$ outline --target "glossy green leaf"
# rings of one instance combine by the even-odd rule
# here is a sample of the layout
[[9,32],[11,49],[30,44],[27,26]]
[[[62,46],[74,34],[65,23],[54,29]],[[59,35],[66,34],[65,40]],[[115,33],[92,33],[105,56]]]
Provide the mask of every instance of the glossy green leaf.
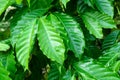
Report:
[[112,32],[104,39],[104,40],[102,44],[102,50],[104,50],[109,48],[113,46],[117,41],[118,37],[120,33],[120,30],[116,30]]
[[85,3],[84,0],[78,0],[77,5],[77,12],[80,13],[84,13],[84,10],[85,12],[87,8],[88,8]]
[[104,51],[103,52],[103,57],[102,55],[99,59],[99,63],[100,62],[106,66],[109,67],[114,66],[114,65],[118,58],[120,54],[120,43],[116,43],[116,44],[109,49],[108,49]]
[[61,37],[64,41],[64,43],[67,49],[68,39],[67,34],[64,27],[62,25],[55,15],[51,14],[47,17],[47,18],[56,29],[58,33],[59,33]]
[[16,55],[18,60],[24,68],[25,70],[28,69],[29,58],[34,44],[35,40],[35,36],[37,32],[36,19],[32,19],[34,20],[30,20],[30,22],[28,21],[25,25],[24,23],[24,27],[25,27],[20,35],[18,40],[16,44]]
[[89,13],[93,16],[91,17],[98,21],[102,28],[113,29],[111,28],[116,28],[116,25],[113,19],[109,16],[105,14],[102,14],[96,11],[92,11]]
[[5,9],[13,3],[14,3],[14,0],[0,0],[0,16],[5,10]]
[[15,56],[14,56],[12,51],[10,51],[6,52],[4,55],[4,53],[0,53],[0,60],[5,69],[9,71],[11,76],[13,76],[15,73],[17,69],[16,66]]
[[60,0],[63,4],[66,8],[66,4],[71,0]]
[[94,8],[94,0],[84,0],[84,4],[85,3],[89,6],[93,8]]
[[69,49],[73,51],[76,57],[80,58],[84,51],[85,41],[84,40],[84,36],[79,24],[71,17],[69,15],[62,13],[54,13],[54,14],[58,19],[61,23],[62,25],[65,29],[65,30],[67,33],[69,41],[68,44]]
[[0,43],[0,51],[7,51],[10,47],[8,44]]
[[30,3],[31,1],[31,6],[30,4],[31,8],[35,8],[36,10],[36,8],[39,9],[49,8],[47,9],[51,8],[51,3],[52,5],[53,0],[31,0]]
[[113,17],[114,13],[113,7],[110,1],[108,0],[95,0],[96,7],[98,8],[100,12],[104,13],[112,17]]
[[7,0],[0,0],[0,16],[2,13],[6,8],[9,1]]
[[107,29],[111,28],[109,29],[116,28],[116,26],[114,22],[114,20],[112,20],[112,18],[104,14],[102,14],[96,11],[90,11],[92,12],[87,12],[83,13],[82,17],[83,21],[84,22],[86,27],[89,31],[89,32],[95,36],[97,38],[102,38],[103,37],[102,28],[109,28]]
[[6,39],[1,41],[0,42],[1,43],[5,44],[10,45],[11,41],[11,38]]
[[61,64],[63,64],[65,57],[64,58],[65,48],[62,38],[61,39],[59,32],[58,34],[55,27],[54,29],[54,26],[46,19],[45,18],[45,17],[42,18],[40,18],[39,23],[38,32],[38,36],[37,36],[39,43],[40,48],[43,52],[44,56],[45,55],[52,60],[57,62]]
[[67,70],[65,73],[65,74],[62,78],[62,80],[77,80],[75,79],[75,75],[74,73],[73,75],[71,70]]
[[[12,47],[14,47],[18,38],[19,35],[21,31],[21,29],[24,27],[20,26],[20,24],[21,26],[23,21],[25,22],[25,18],[22,22],[22,19],[20,19],[24,17],[23,16],[27,15],[26,16],[28,15],[27,10],[28,11],[27,9],[23,9],[15,13],[15,15],[14,15],[12,20],[11,21],[10,27],[11,33],[11,43]],[[21,21],[20,22],[20,20],[21,20]],[[19,23],[19,26],[18,24]],[[26,13],[27,13],[27,14],[26,14]]]
[[[11,32],[11,37],[12,35],[11,42],[12,46],[14,47],[18,39],[19,39],[20,33],[22,33],[24,29],[24,26],[25,28],[27,24],[28,26],[28,22],[29,22],[38,17],[38,16],[42,16],[47,10],[48,9],[39,9],[35,10],[31,12],[28,13],[25,9],[25,12],[23,14],[25,15],[22,15],[22,16],[19,21],[15,22],[17,21],[14,22],[14,19],[13,22],[10,23],[14,23],[13,25],[12,26],[14,27]],[[24,14],[25,13],[26,11],[26,14]],[[16,25],[15,23],[17,23]],[[16,17],[17,17],[17,16],[16,15]]]
[[[10,27],[11,32],[11,36],[13,36],[14,29],[16,26],[18,21],[21,20],[21,19],[23,16],[24,15],[28,12],[28,9],[24,8],[25,9],[21,9],[21,10],[16,12],[10,22],[11,22]],[[16,30],[16,29],[15,28],[15,30]]]
[[4,68],[1,62],[0,63],[0,80],[12,80],[9,76],[9,72]]
[[23,0],[16,0],[17,5],[18,4],[21,4]]
[[83,14],[82,17],[84,24],[85,22],[85,26],[89,31],[89,32],[95,36],[97,38],[102,38],[103,36],[102,29],[98,21],[97,21],[93,18],[91,17],[95,15],[88,13],[90,12],[87,12]]
[[[35,40],[34,40],[36,32],[37,32],[37,26],[34,24],[36,24],[36,20],[38,16],[42,16],[46,11],[46,9],[40,10],[41,9],[36,9],[38,10],[35,10],[29,13],[27,13],[21,17],[23,18],[22,19],[18,21],[16,26],[15,27],[12,32],[12,37],[11,41],[13,46],[15,46],[16,43],[16,49],[17,55],[16,53],[17,57],[17,58],[20,63],[24,68],[24,70],[28,69],[28,66],[30,54]],[[24,59],[23,57],[24,55]]]
[[50,70],[48,74],[48,80],[59,80],[60,78],[60,73],[58,67],[56,63],[52,63],[50,66]]
[[75,70],[79,73],[78,74],[82,76],[81,79],[84,80],[119,80],[120,78],[117,73],[111,72],[113,71],[109,69],[104,67],[104,66],[98,63],[92,62],[94,61],[90,61],[88,62],[78,62],[74,64],[74,66]]
[[116,62],[115,63],[112,67],[112,68],[114,72],[118,72],[120,68],[120,60]]

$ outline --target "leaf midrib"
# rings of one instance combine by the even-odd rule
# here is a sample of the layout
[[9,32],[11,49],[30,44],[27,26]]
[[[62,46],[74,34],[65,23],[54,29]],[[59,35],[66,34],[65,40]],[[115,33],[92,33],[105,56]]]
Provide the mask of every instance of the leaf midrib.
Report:
[[[64,21],[61,21],[63,20],[59,17],[58,16],[57,14],[56,16],[60,21],[61,23],[64,27],[67,33],[68,37],[70,40],[69,39],[70,43],[74,43],[73,39],[71,37],[70,33],[67,32],[69,32],[66,27],[64,23]],[[75,45],[72,45],[75,51],[76,53]],[[63,16],[64,16],[64,15],[63,14]],[[68,46],[68,48],[69,48],[69,47]]]
[[[51,44],[47,44],[53,47],[51,47],[53,53],[56,53],[56,51],[52,48],[54,48],[52,44],[51,43],[52,40],[49,38],[49,33],[47,31],[46,25],[45,25],[43,20],[41,18],[40,21],[41,21],[43,26],[42,26],[44,29],[46,33],[48,40],[47,41]],[[57,55],[55,54],[55,56],[59,59]],[[49,24],[48,22],[47,24]],[[43,27],[44,26],[46,27]],[[51,36],[51,35],[50,34],[50,36]],[[55,60],[55,59],[54,58],[54,60]]]

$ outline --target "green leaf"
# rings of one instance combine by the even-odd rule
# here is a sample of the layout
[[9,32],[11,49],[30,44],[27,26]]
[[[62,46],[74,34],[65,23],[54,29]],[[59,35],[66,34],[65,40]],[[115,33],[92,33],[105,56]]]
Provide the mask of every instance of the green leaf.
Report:
[[83,22],[85,23],[85,27],[89,30],[89,32],[95,36],[97,38],[102,38],[103,36],[102,29],[98,21],[93,18],[94,15],[88,12],[85,12],[82,16]]
[[8,51],[10,52],[6,52],[4,55],[4,53],[0,53],[0,60],[3,65],[5,69],[9,71],[11,76],[15,76],[14,75],[17,69],[16,67],[15,56],[14,56],[12,51]]
[[87,5],[93,8],[94,8],[94,0],[84,0],[84,3],[89,4]]
[[77,72],[82,76],[82,80],[119,80],[120,78],[117,73],[112,72],[109,68],[105,68],[104,66],[99,64],[100,63],[96,63],[92,61],[88,61],[90,62],[78,62],[74,64],[74,67]]
[[23,0],[16,0],[17,5],[18,4],[21,4]]
[[66,4],[71,0],[60,0],[63,4],[65,7],[66,9]]
[[47,18],[46,20],[44,16],[43,18],[40,18],[39,22],[38,33],[37,37],[39,42],[40,49],[42,50],[44,55],[45,55],[53,61],[55,61],[61,64],[63,64],[65,58],[64,57],[65,49],[63,41],[61,38],[59,33],[57,33],[57,32],[53,25],[49,23],[51,22],[47,21]]
[[92,17],[96,20],[98,21],[102,28],[106,28],[109,29],[110,28],[111,29],[116,28],[116,25],[113,19],[109,16],[105,14],[102,14],[96,11],[91,11],[90,14],[94,15]]
[[[33,11],[32,11],[28,13],[28,11],[27,13],[25,9],[25,12],[21,13],[25,15],[22,15],[21,19],[17,21],[17,24],[15,24],[16,20],[15,23],[13,19],[13,22],[10,23],[13,23],[12,26],[13,27],[15,28],[10,28],[12,29],[11,34],[12,38],[11,39],[11,43],[13,47],[15,46],[16,42],[17,41],[18,41],[20,34],[20,32],[21,34],[26,26],[27,24],[28,26],[28,22],[32,21],[34,19],[43,15],[47,10],[48,9],[37,9]],[[24,14],[25,13],[27,14]],[[16,15],[16,17],[17,17],[17,16]],[[23,25],[23,23],[24,23],[24,24]],[[15,26],[16,27],[14,27],[14,26]]]
[[6,8],[9,1],[7,0],[0,0],[0,16],[2,13],[2,11],[3,13]]
[[108,49],[109,48],[113,46],[117,41],[118,37],[120,33],[120,30],[116,30],[114,31],[107,36],[104,40],[102,46],[102,50]]
[[75,79],[75,75],[74,73],[73,75],[71,70],[67,70],[65,74],[62,79],[63,80],[77,80]]
[[60,76],[60,73],[58,67],[56,63],[52,63],[50,69],[49,73],[48,74],[48,80],[59,80]]
[[0,43],[0,51],[7,51],[10,47],[8,44]]
[[[11,34],[10,32],[11,36],[11,43],[12,47],[14,47],[19,36],[19,32],[20,33],[22,28],[24,28],[20,25],[24,25],[21,23],[24,21],[25,22],[26,21],[25,17],[24,20],[23,20],[23,16],[31,15],[26,12],[29,10],[25,9],[23,9],[15,13],[15,15],[14,15],[12,20],[11,18],[11,22],[10,26]],[[27,19],[28,19],[28,18],[27,17]]]
[[98,8],[100,12],[104,13],[112,17],[113,17],[114,13],[113,7],[110,1],[108,0],[95,0],[96,7]]
[[80,58],[84,51],[85,41],[84,40],[84,36],[82,31],[78,23],[71,17],[70,16],[63,13],[54,13],[54,14],[58,19],[61,23],[62,25],[65,29],[67,33],[69,41],[68,44],[69,49],[73,51],[76,57]]
[[115,63],[112,68],[114,70],[112,71],[119,72],[120,68],[120,60],[116,62]]
[[13,3],[14,3],[14,0],[0,0],[0,16],[5,10],[5,9]]
[[37,30],[36,19],[34,19],[27,22],[27,23],[23,25],[24,27],[23,32],[21,32],[21,33],[18,40],[16,44],[16,55],[18,60],[24,68],[24,70],[28,69],[29,58],[31,53],[31,51],[33,47],[35,40],[35,36],[37,32]]
[[102,28],[108,28],[113,29],[111,28],[116,28],[116,26],[113,19],[110,17],[104,14],[102,14],[96,11],[92,11],[91,9],[91,12],[84,12],[82,16],[82,18],[84,22],[86,27],[90,32],[92,34],[97,38],[102,38],[103,37]]
[[77,3],[77,12],[80,13],[84,13],[84,11],[87,11],[85,10],[89,7],[88,6],[87,7],[84,1],[85,0],[78,0]]
[[49,8],[47,9],[51,8],[51,2],[52,4],[53,0],[32,0],[30,1],[31,3],[31,8],[34,9],[40,9]]
[[64,41],[65,46],[67,47],[68,40],[66,31],[65,30],[65,29],[55,15],[51,14],[47,17],[47,18],[56,29],[58,33],[59,33],[61,37]]
[[114,65],[118,58],[120,54],[120,43],[116,43],[116,44],[109,49],[108,49],[104,51],[103,52],[103,56],[99,57],[99,62],[100,62],[106,66],[109,67],[115,66]]
[[4,68],[1,62],[0,63],[0,80],[12,80],[9,76],[9,72]]
[[18,61],[21,63],[24,68],[24,70],[28,69],[28,65],[29,61],[28,58],[29,60],[30,54],[34,43],[35,33],[37,32],[36,28],[37,29],[36,25],[35,25],[37,17],[41,16],[45,13],[47,9],[39,9],[35,10],[29,13],[26,13],[23,17],[22,15],[22,19],[18,21],[16,26],[15,27],[12,32],[12,36],[11,40],[13,47],[14,47],[16,43],[16,49],[17,55],[16,53]]
[[[13,33],[14,29],[17,24],[17,23],[23,16],[24,15],[29,11],[27,10],[29,9],[25,8],[23,9],[22,9],[16,12],[13,16],[13,17],[10,22],[11,24],[10,25],[11,35],[13,35]],[[15,28],[15,30],[16,30],[16,29]]]
[[1,41],[0,42],[1,43],[9,45],[11,44],[10,40],[11,42],[11,38],[6,39]]
[[27,0],[29,7],[30,5],[30,0]]

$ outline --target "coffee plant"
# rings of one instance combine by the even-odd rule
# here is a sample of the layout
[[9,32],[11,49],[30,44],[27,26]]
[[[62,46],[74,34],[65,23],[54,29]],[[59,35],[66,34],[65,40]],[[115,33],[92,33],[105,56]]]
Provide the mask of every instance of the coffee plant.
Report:
[[0,80],[120,80],[120,0],[0,0]]

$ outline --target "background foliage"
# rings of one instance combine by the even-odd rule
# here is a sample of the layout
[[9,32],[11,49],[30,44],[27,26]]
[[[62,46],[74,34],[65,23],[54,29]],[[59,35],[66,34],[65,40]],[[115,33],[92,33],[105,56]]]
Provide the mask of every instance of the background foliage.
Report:
[[0,0],[0,80],[120,80],[120,0]]

